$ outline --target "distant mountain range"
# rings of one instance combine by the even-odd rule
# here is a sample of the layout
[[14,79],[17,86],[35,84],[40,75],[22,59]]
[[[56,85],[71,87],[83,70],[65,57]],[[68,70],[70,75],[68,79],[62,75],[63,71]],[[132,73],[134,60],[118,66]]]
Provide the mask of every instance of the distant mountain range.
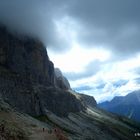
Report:
[[98,104],[99,107],[111,112],[116,113],[120,115],[123,115],[128,117],[134,120],[139,121],[140,121],[140,107],[139,109],[140,105],[140,90],[132,92],[125,96],[118,96],[114,97],[111,101],[108,101]]

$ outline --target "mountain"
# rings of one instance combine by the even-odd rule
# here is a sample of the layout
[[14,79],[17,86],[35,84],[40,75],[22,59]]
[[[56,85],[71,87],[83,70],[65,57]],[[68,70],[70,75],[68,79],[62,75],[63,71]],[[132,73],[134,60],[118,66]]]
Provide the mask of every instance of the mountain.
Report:
[[140,102],[140,91],[134,91],[134,92],[127,94],[129,95],[124,96],[120,96],[116,97],[109,102],[104,102],[99,104],[98,106],[108,111],[119,114],[119,115],[123,115],[128,117],[134,120],[139,121],[140,121],[140,108],[139,110]]
[[[1,27],[0,30],[0,96],[7,102],[12,106],[18,110],[33,115],[45,115],[48,109],[49,110],[61,116],[67,116],[69,112],[78,112],[84,110],[85,108],[75,96],[71,94],[68,90],[64,90],[62,86],[60,86],[60,82],[61,82],[61,85],[65,85],[60,81],[58,81],[58,77],[55,74],[54,65],[49,59],[46,49],[41,42],[35,39],[30,38],[26,37],[17,37],[9,33],[5,27]],[[67,104],[64,103],[67,99]],[[57,81],[57,85],[56,82],[54,82]]]
[[97,103],[93,96],[86,95],[84,94],[76,93],[71,91],[77,98],[78,99],[80,100],[82,104],[88,108],[89,107],[93,108],[97,106]]
[[63,75],[60,69],[59,68],[55,68],[54,70],[55,78],[55,85],[60,88],[63,89],[67,89],[65,90],[71,89],[69,82]]
[[53,64],[50,60],[48,56],[47,51],[43,44],[37,39],[25,36],[21,36],[13,34],[8,31],[6,27],[1,26],[0,29],[0,139],[7,140],[41,140],[45,139],[54,140],[121,140],[136,140],[139,138],[134,135],[140,132],[140,124],[134,122],[125,117],[121,117],[107,112],[98,108],[94,97],[82,94],[77,93],[72,90],[68,81],[63,75],[59,69],[55,69]]

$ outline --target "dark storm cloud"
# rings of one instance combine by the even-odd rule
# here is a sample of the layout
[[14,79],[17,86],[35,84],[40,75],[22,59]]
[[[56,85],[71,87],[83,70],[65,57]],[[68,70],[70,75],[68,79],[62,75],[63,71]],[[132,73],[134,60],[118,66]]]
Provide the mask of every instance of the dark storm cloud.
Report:
[[59,1],[55,0],[11,0],[13,1],[5,0],[0,0],[0,23],[5,25],[13,32],[14,32],[30,36],[33,36],[38,38],[46,44],[44,45],[51,46],[58,47],[58,48],[67,44],[67,42],[60,40],[54,23],[54,19],[58,18],[62,18],[60,17],[65,15],[61,13],[64,13],[66,6],[63,0]]
[[101,27],[108,28],[122,26],[123,23],[131,23],[140,22],[139,15],[140,9],[140,1],[138,0],[104,0],[86,0],[88,1],[82,0],[76,0],[75,5],[73,5],[69,11],[72,16],[74,16],[85,23],[86,23],[91,26],[94,25],[97,27]]
[[124,52],[129,54],[140,50],[140,15],[139,17],[140,9],[140,1],[138,0],[85,0],[76,0],[74,5],[73,6],[69,8],[69,15],[78,20],[80,21],[83,28],[81,28],[79,38],[79,42],[85,43],[88,47],[95,46],[106,46],[107,49],[110,49],[124,55]]
[[71,40],[67,40],[60,37],[61,33],[57,31],[54,21],[59,21],[65,17],[69,17],[71,21],[72,20],[78,23],[79,28],[74,30],[77,32],[77,38],[76,38],[81,45],[86,44],[85,46],[91,47],[96,46],[105,47],[105,49],[108,49],[123,56],[136,52],[140,50],[140,15],[139,17],[140,9],[140,0],[79,0],[59,0],[61,1],[55,0],[11,0],[13,1],[5,0],[0,0],[0,22],[7,25],[14,30],[24,34],[25,33],[29,35],[33,35],[41,39],[47,46],[51,46],[55,48],[55,50],[62,50],[69,47]]
[[101,65],[102,63],[96,60],[96,61],[91,62],[86,66],[84,71],[82,72],[77,72],[79,73],[72,72],[64,73],[64,74],[69,80],[73,81],[78,80],[83,78],[87,78],[94,75],[101,70]]

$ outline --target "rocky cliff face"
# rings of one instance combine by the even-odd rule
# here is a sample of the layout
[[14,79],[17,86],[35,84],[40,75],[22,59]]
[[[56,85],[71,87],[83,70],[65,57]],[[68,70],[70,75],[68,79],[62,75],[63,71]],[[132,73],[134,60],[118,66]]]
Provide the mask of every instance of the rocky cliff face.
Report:
[[80,99],[84,106],[88,107],[92,107],[92,108],[97,106],[97,103],[93,96],[91,96],[87,95],[83,94],[78,95],[80,96]]
[[68,86],[64,86],[63,82],[57,81],[59,88],[55,86],[56,81],[55,80],[54,68],[53,63],[49,60],[46,49],[40,41],[25,37],[20,38],[13,35],[9,33],[5,27],[0,27],[0,95],[4,100],[17,109],[32,115],[38,115],[45,114],[48,110],[53,112],[58,115],[65,116],[70,112],[77,112],[82,110],[85,108],[77,98],[69,92],[63,89],[68,89]]
[[71,89],[69,82],[63,75],[61,71],[59,70],[61,69],[55,68],[54,72],[55,74],[55,83],[56,87],[57,87],[68,90],[69,89]]
[[77,98],[77,99],[81,100],[80,101],[83,105],[84,106],[87,108],[91,107],[92,108],[96,107],[97,105],[97,103],[93,96],[86,95],[84,94],[77,93],[75,94],[74,92],[74,94]]
[[22,77],[22,80],[25,80],[29,82],[43,84],[43,85],[50,84],[48,85],[53,84],[54,80],[54,71],[53,64],[48,58],[48,56],[45,48],[39,41],[32,39],[27,38],[19,39],[12,35],[7,32],[6,28],[2,27],[4,28],[0,28],[0,65],[5,67],[7,69],[13,73]]

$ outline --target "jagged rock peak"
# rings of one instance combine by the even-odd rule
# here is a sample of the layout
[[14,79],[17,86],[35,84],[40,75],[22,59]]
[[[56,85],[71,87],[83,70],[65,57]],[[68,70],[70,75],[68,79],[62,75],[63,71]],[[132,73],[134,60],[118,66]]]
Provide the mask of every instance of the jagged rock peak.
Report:
[[65,78],[67,77],[64,77],[60,69],[59,68],[55,68],[54,70],[55,74],[55,83],[56,87],[57,87],[68,90],[69,89],[71,89],[69,81]]
[[80,94],[81,98],[85,103],[86,105],[92,107],[96,107],[97,105],[97,103],[93,96],[86,95],[84,94]]
[[91,96],[79,93],[74,93],[74,94],[81,102],[85,107],[96,107],[97,105],[97,103],[93,96]]

